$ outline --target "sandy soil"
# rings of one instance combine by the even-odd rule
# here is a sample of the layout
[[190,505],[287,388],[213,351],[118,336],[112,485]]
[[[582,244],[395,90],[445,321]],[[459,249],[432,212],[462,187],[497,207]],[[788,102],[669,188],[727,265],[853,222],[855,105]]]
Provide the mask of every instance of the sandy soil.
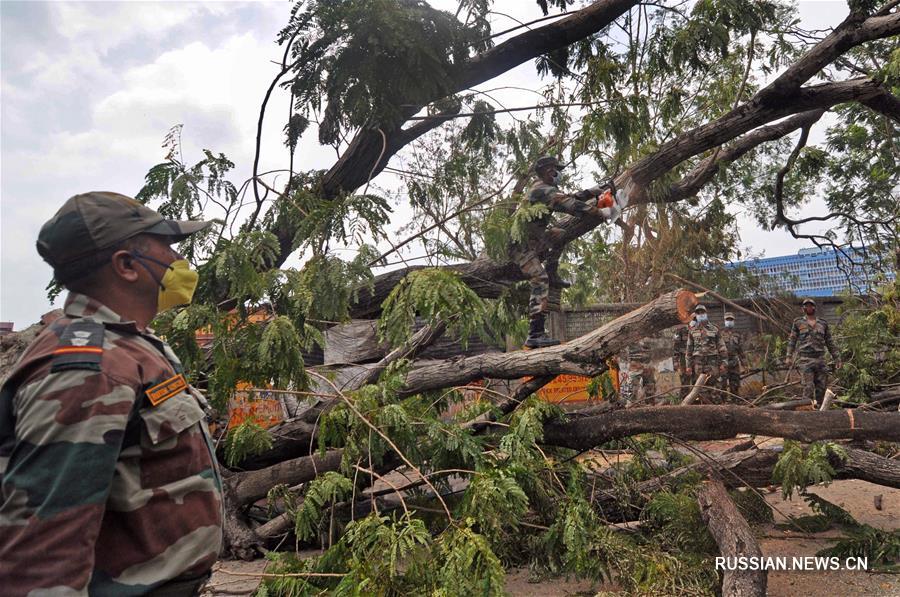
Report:
[[[770,571],[768,578],[769,595],[775,597],[799,597],[879,595],[890,596],[900,596],[900,575],[880,574],[846,570],[809,572],[805,571]],[[887,530],[900,528],[900,490],[892,489],[857,480],[836,481],[827,487],[818,486],[810,491],[847,510],[860,522]],[[764,525],[757,530],[764,556],[800,556],[813,555],[818,551],[831,545],[829,539],[841,536],[839,531],[831,530],[823,533],[811,534],[780,530],[771,525]],[[776,523],[784,522],[786,515],[800,516],[811,513],[805,502],[796,495],[793,500],[782,500],[780,489],[766,496],[767,502],[773,506]],[[882,495],[882,510],[877,510],[874,506],[875,495]]]

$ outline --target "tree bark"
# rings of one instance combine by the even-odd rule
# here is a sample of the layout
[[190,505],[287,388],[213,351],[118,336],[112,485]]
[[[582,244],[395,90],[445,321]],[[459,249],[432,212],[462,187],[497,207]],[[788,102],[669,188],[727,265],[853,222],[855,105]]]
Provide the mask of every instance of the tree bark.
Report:
[[683,439],[697,440],[728,439],[740,433],[755,434],[810,442],[828,439],[867,439],[889,441],[900,441],[900,413],[868,412],[843,410],[798,412],[756,409],[739,406],[693,405],[633,408],[585,418],[569,418],[546,424],[544,430],[544,440],[546,444],[582,450],[588,449],[611,440],[642,433],[667,433]]
[[568,373],[592,377],[606,370],[605,360],[639,339],[688,320],[690,312],[697,301],[693,292],[678,290],[663,295],[651,302],[604,325],[596,330],[569,342],[544,349],[494,354],[487,354],[450,360],[412,370],[407,377],[405,387],[400,393],[406,396],[437,389],[461,385],[482,378],[513,379],[528,376],[540,377]]
[[340,466],[342,455],[342,450],[328,450],[323,457],[318,453],[286,461],[255,471],[235,473],[228,478],[225,483],[231,489],[233,501],[232,506],[240,506],[251,503],[265,497],[271,488],[279,484],[295,485],[315,479],[319,474],[329,471],[337,470]]
[[[721,555],[726,558],[749,557],[762,557],[762,551],[747,521],[741,515],[724,486],[718,479],[713,478],[704,482],[697,498],[700,508],[701,516],[708,527],[719,548]],[[768,576],[765,570],[729,570],[726,566],[722,583],[722,597],[765,597]]]
[[846,447],[847,459],[842,461],[831,453],[829,458],[838,478],[854,478],[889,487],[900,489],[900,461],[883,457],[868,451]]

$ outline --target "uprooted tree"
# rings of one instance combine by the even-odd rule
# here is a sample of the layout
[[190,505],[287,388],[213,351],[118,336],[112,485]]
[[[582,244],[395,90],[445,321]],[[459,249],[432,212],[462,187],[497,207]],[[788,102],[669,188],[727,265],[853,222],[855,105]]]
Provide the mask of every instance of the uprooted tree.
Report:
[[[493,30],[491,0],[461,0],[454,15],[417,0],[314,0],[298,4],[278,37],[284,56],[260,107],[259,136],[273,92],[290,93],[292,112],[285,126],[284,169],[260,173],[260,137],[252,178],[240,188],[226,179],[232,162],[210,151],[194,166],[182,160],[179,127],[166,138],[167,160],[151,169],[138,197],[171,217],[218,217],[223,225],[181,247],[202,273],[194,304],[160,316],[157,326],[177,349],[192,377],[223,411],[238,382],[285,391],[306,400],[307,408],[272,431],[242,424],[223,439],[230,550],[241,557],[292,540],[331,546],[318,560],[278,556],[277,569],[296,574],[270,582],[268,591],[322,591],[486,593],[501,592],[504,566],[526,562],[545,573],[617,578],[624,588],[636,591],[709,593],[717,583],[714,573],[695,564],[706,554],[735,549],[728,534],[736,511],[718,482],[697,486],[705,475],[769,485],[774,471],[792,488],[847,475],[899,487],[896,461],[823,441],[835,439],[900,441],[900,413],[776,411],[733,406],[597,408],[565,413],[530,396],[561,372],[600,377],[608,359],[631,342],[682,322],[696,298],[664,275],[672,272],[730,294],[741,280],[715,266],[735,254],[734,206],[749,207],[762,224],[803,236],[789,213],[818,193],[825,196],[836,233],[810,239],[817,244],[863,242],[886,269],[895,268],[900,100],[899,2],[851,1],[847,18],[831,31],[803,31],[792,6],[778,2],[600,0],[570,11],[570,0],[537,1],[547,17],[503,31]],[[440,337],[501,343],[522,333],[524,275],[506,256],[523,223],[517,207],[528,179],[528,165],[541,152],[562,155],[576,164],[574,178],[614,179],[632,204],[615,227],[599,227],[600,220],[564,218],[549,233],[543,256],[575,276],[562,300],[640,300],[645,306],[559,347],[422,360],[420,354]],[[303,362],[330,325],[352,319],[372,319],[384,348],[365,367],[324,370]],[[762,433],[799,442],[786,465],[756,449],[725,460],[693,459],[674,448],[685,440],[733,437],[737,433]],[[522,94],[530,106],[500,106],[479,86],[532,59],[545,86]],[[312,131],[340,156],[327,171],[303,171],[298,139]],[[578,455],[610,441],[636,451],[632,465],[603,470]],[[413,246],[425,254],[428,264],[372,273]],[[608,523],[641,519],[644,538],[619,534]],[[465,400],[465,388],[482,381],[481,398],[446,416],[448,406]],[[392,200],[401,200],[408,226],[391,228]],[[825,144],[808,145],[810,130],[828,121]],[[726,585],[759,590],[759,578],[725,578]],[[353,260],[340,259],[334,249],[356,248]],[[684,526],[708,520],[712,535]],[[401,186],[386,189],[382,173],[392,173]],[[201,347],[196,331],[211,331],[213,341]],[[302,267],[284,267],[296,253],[306,257]],[[392,245],[387,253],[371,248],[379,240]]]

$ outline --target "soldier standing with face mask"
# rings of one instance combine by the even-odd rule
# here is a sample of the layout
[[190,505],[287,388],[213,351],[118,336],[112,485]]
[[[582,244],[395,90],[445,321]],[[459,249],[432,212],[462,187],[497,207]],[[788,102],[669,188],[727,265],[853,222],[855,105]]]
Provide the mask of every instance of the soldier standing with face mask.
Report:
[[[686,350],[686,358],[688,371],[694,378],[705,373],[708,377],[704,385],[707,388],[718,388],[718,379],[720,374],[724,374],[728,354],[721,336],[717,327],[708,321],[706,306],[701,305],[696,306],[694,310],[697,326],[691,329],[688,334]],[[713,400],[717,393],[709,390],[703,390],[700,394],[708,400]]]
[[206,399],[186,382],[180,362],[168,345],[147,326],[159,311],[190,302],[198,279],[187,263],[170,245],[208,227],[210,222],[168,220],[135,200],[117,193],[93,192],[74,196],[40,229],[37,251],[53,268],[55,279],[69,289],[64,316],[47,327],[27,349],[0,391],[0,585],[3,595],[196,595],[207,578],[223,544],[223,507],[222,486],[205,420]]
[[[551,217],[548,213],[528,222],[524,243],[514,243],[510,257],[529,278],[531,288],[529,302],[530,328],[525,347],[538,348],[559,344],[558,340],[549,337],[545,331],[545,321],[549,308],[549,277],[541,258],[542,253],[550,247],[546,241],[547,229],[551,222]],[[599,208],[587,201],[599,195],[604,189],[597,186],[572,195],[561,192],[558,188],[561,178],[560,170],[562,166],[554,156],[542,156],[534,163],[533,170],[538,178],[529,191],[528,200],[530,204],[542,204],[555,211],[578,217],[594,217],[613,223],[627,204],[627,196],[621,191],[617,194],[615,202],[611,207]]]
[[821,403],[827,386],[827,367],[825,361],[825,349],[829,351],[835,362],[835,368],[840,369],[842,365],[839,354],[833,342],[829,324],[823,319],[816,317],[816,305],[814,299],[806,298],[801,302],[805,316],[795,319],[790,333],[786,359],[788,366],[792,367],[798,354],[797,365],[802,377],[804,398]]
[[720,332],[728,354],[725,374],[722,380],[721,388],[739,396],[741,374],[741,367],[747,367],[747,361],[743,345],[744,339],[740,332],[734,329],[735,321],[733,313],[727,311],[724,315],[724,327]]

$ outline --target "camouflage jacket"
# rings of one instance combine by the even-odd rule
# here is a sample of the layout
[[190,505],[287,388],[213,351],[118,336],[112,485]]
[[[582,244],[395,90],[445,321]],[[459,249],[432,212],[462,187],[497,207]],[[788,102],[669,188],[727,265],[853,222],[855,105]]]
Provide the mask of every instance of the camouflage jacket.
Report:
[[832,339],[829,324],[823,319],[817,318],[814,326],[810,326],[805,316],[794,319],[788,342],[787,355],[789,359],[796,351],[801,357],[808,357],[819,358],[823,357],[826,347],[833,357],[836,357],[838,353]]
[[679,366],[683,366],[686,352],[687,340],[689,330],[689,326],[681,326],[676,331],[673,337],[673,361],[676,367]]
[[[538,179],[532,186],[529,192],[528,199],[531,204],[540,203],[545,205],[552,211],[560,212],[579,217],[586,215],[591,211],[591,206],[587,203],[562,192],[555,186]],[[549,213],[528,222],[526,229],[526,235],[528,239],[533,240],[539,239],[553,219]]]
[[165,342],[87,296],[70,292],[63,317],[46,328],[27,349],[0,391],[0,586],[4,595],[50,594],[67,595],[134,595],[144,593],[170,579],[204,573],[215,563],[223,542],[223,510],[222,487],[205,421],[203,396],[184,382],[179,361]]
[[722,364],[725,364],[728,356],[727,350],[717,327],[709,322],[705,322],[688,331],[686,347],[686,366],[690,368],[694,366],[699,359],[705,359],[711,357],[718,357]]
[[744,339],[741,333],[731,328],[726,327],[719,331],[725,345],[728,355],[726,364],[730,367],[734,367],[741,363],[746,367],[747,362],[746,355],[743,348]]

